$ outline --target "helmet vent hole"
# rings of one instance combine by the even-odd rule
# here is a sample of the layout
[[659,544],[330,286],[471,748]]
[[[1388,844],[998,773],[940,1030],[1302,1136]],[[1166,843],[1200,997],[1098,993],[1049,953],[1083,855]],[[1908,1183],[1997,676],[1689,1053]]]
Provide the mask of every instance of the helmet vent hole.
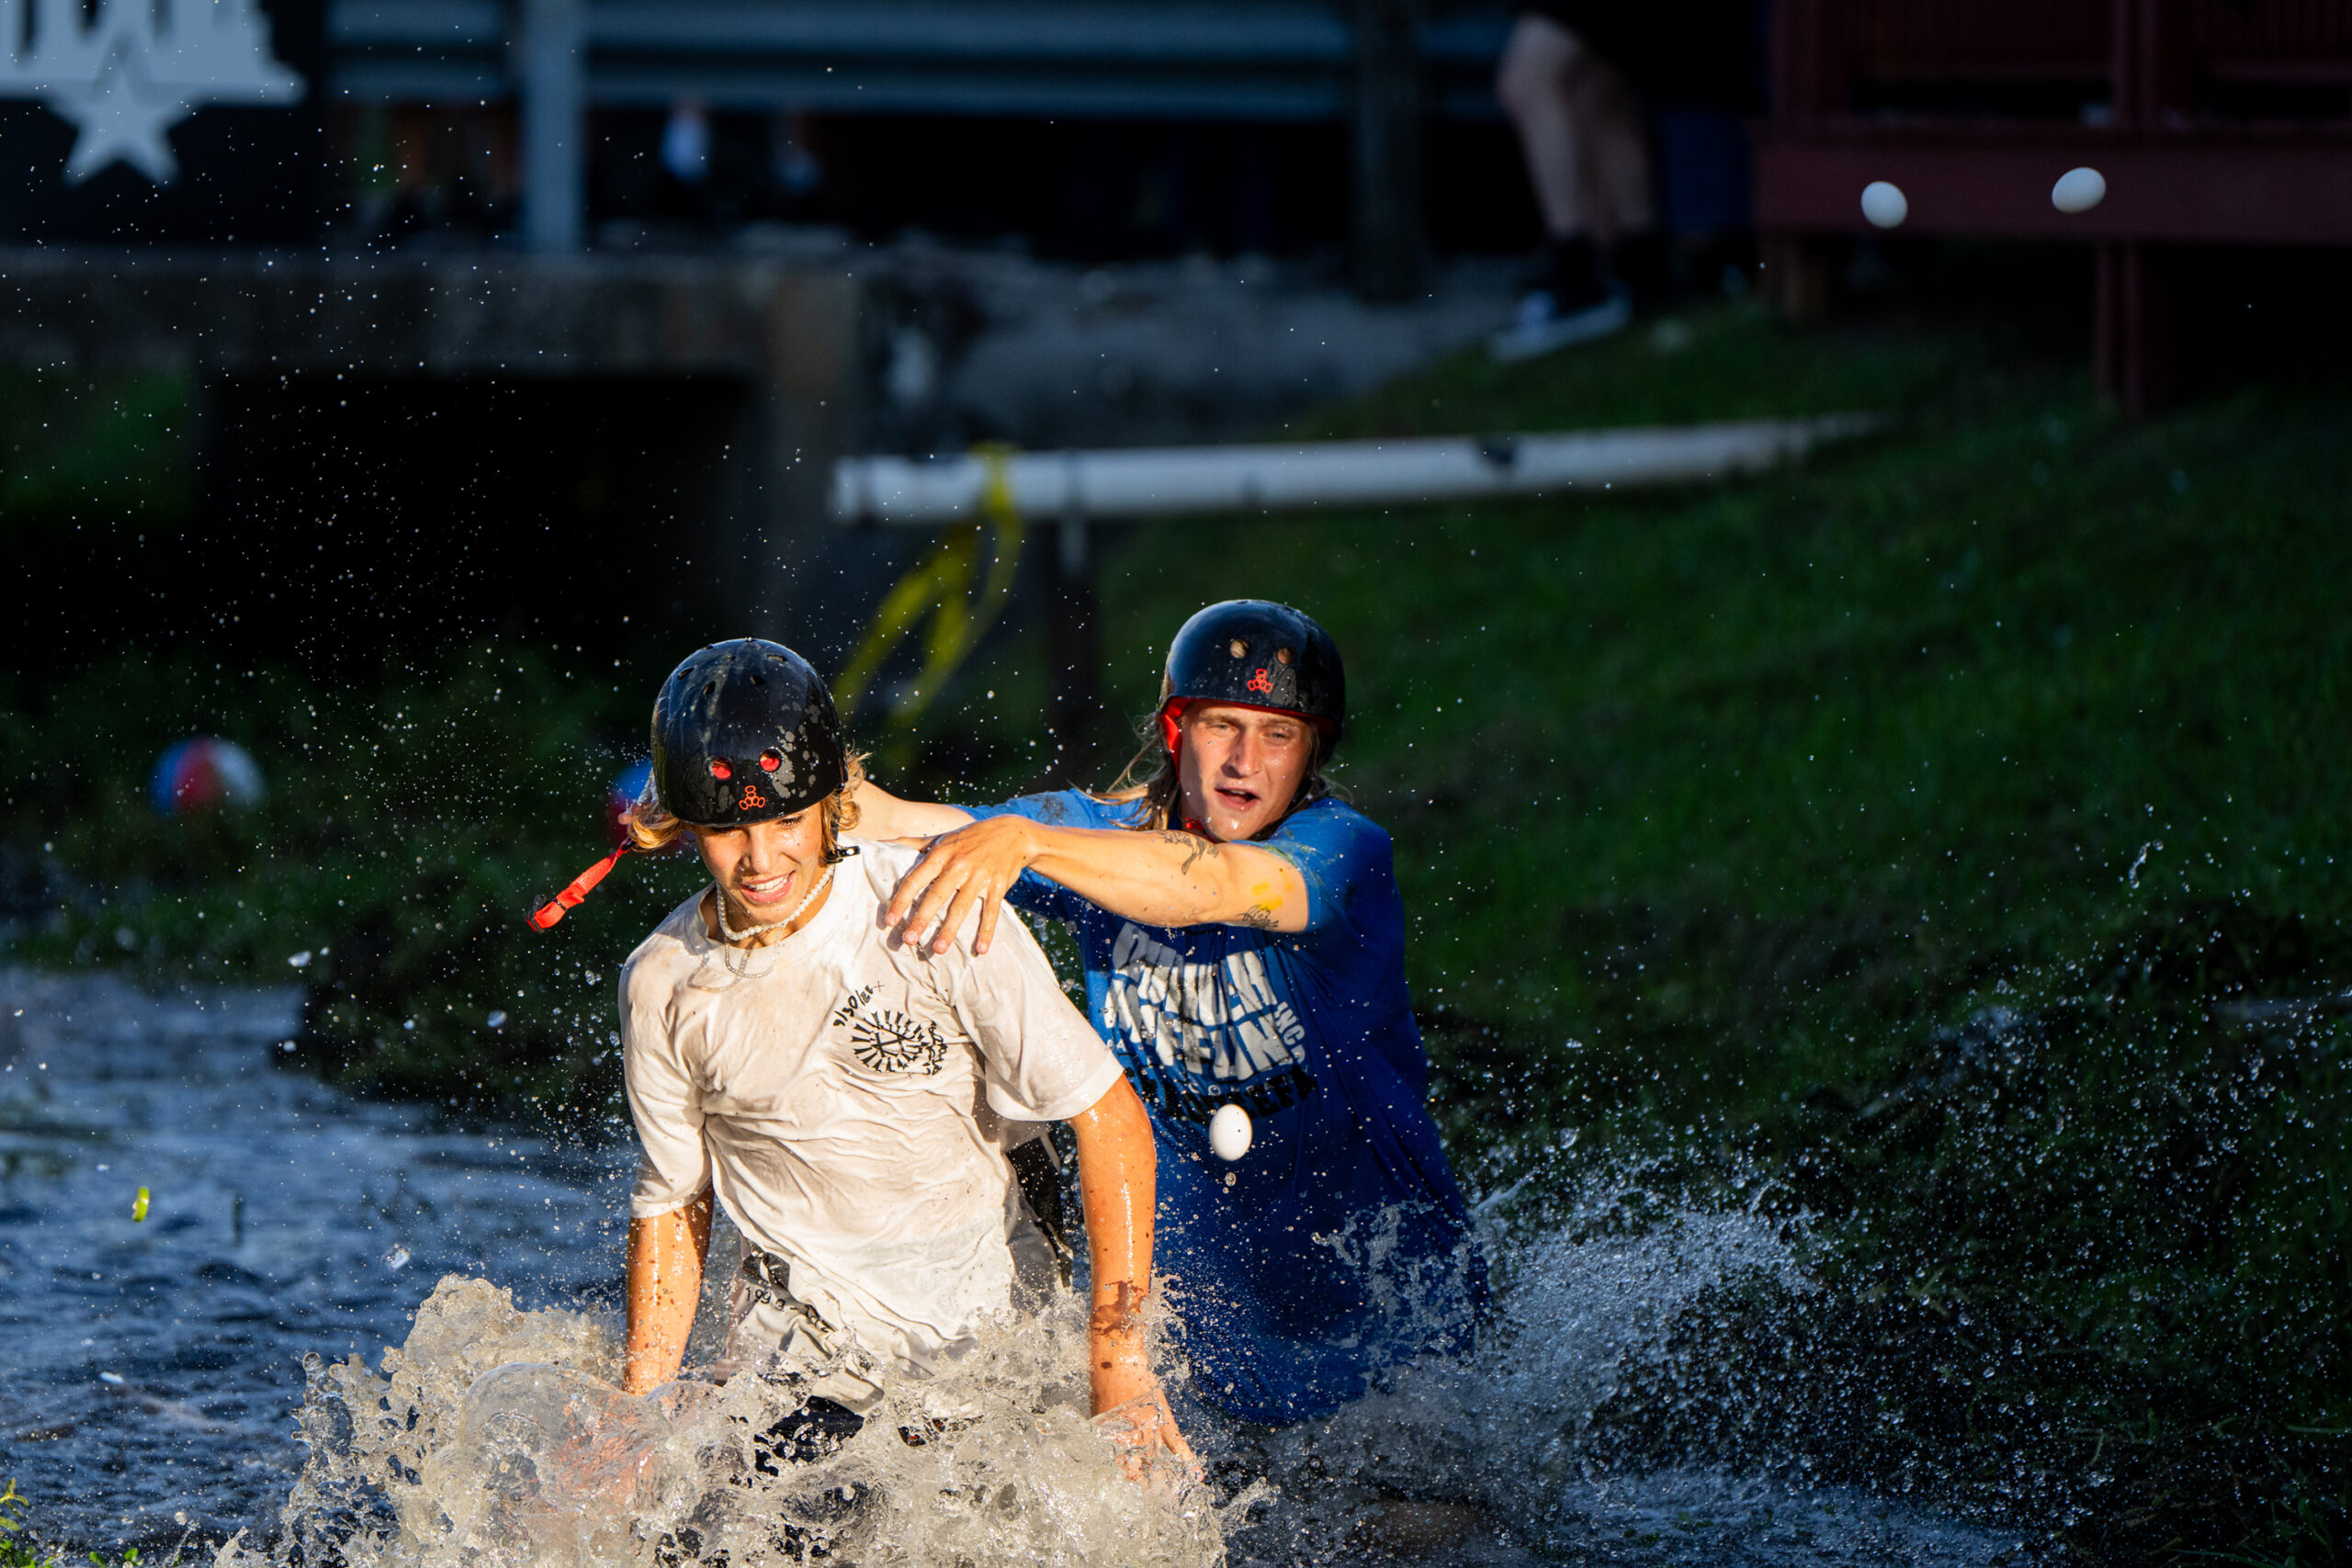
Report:
[[1247,658],[1249,649],[1248,643],[1242,638],[1234,638],[1229,642],[1228,649],[1230,656],[1236,659]]
[[707,682],[703,692],[706,696],[715,694],[717,688],[717,682]]
[[731,768],[724,760],[713,759],[709,764],[709,770],[713,777],[723,781],[731,777]]
[[1295,657],[1295,650],[1288,647],[1284,647],[1278,649],[1275,656],[1278,662],[1286,666],[1293,664]]
[[780,767],[783,760],[779,750],[772,748],[762,753],[759,761],[763,770],[771,773],[775,773]]
[[750,673],[749,678],[751,683],[756,687],[764,687],[764,678],[759,673],[754,671]]

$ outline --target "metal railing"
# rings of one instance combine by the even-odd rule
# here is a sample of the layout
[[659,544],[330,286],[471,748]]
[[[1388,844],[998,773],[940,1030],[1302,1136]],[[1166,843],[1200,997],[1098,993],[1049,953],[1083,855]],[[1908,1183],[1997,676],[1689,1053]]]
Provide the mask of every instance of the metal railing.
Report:
[[521,101],[526,240],[536,251],[569,251],[582,243],[585,115],[594,107],[658,107],[690,96],[717,110],[1351,123],[1360,140],[1359,204],[1394,248],[1399,217],[1378,207],[1370,181],[1394,182],[1395,122],[1424,117],[1491,118],[1495,112],[1488,84],[1510,17],[1503,4],[1428,5],[1410,0],[333,0],[326,19],[328,95],[349,103]]

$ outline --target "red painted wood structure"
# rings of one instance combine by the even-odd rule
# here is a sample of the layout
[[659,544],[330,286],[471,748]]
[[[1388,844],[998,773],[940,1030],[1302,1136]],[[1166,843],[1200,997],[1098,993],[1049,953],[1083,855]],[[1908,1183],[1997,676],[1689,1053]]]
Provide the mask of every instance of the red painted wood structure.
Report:
[[[2226,244],[2352,246],[2352,5],[2343,0],[1777,0],[1773,23],[1774,111],[1758,139],[1756,212],[1766,252],[1766,286],[1792,310],[1816,308],[1827,284],[1812,236],[1867,231],[1858,202],[1865,184],[1888,179],[1905,192],[1905,232],[2074,239],[2097,244],[2096,357],[2100,388],[2135,412],[2163,399],[2173,374],[2165,259],[2172,246]],[[2050,191],[2061,174],[2083,164],[2101,171],[2109,194],[2092,211],[2070,216],[2053,208]]]

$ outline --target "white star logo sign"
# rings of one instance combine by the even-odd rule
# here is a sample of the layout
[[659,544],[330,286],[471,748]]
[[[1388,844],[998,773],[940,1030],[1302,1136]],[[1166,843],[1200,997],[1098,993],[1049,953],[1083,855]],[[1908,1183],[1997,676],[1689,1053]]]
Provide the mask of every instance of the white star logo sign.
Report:
[[170,184],[177,174],[176,162],[164,132],[192,111],[189,103],[159,92],[146,76],[139,55],[119,48],[108,56],[98,81],[86,86],[52,88],[47,96],[51,107],[78,128],[79,132],[63,173],[68,183],[79,184],[119,157],[159,185]]
[[[76,128],[78,135],[63,172],[68,184],[80,184],[118,160],[127,163],[158,185],[170,184],[179,172],[165,133],[204,104],[291,104],[304,96],[305,83],[269,53],[265,23],[249,0],[100,0],[96,17],[78,26],[83,7],[36,0],[38,28],[28,51],[17,56],[0,49],[0,96],[36,97]],[[23,0],[0,0],[0,38],[24,39]]]

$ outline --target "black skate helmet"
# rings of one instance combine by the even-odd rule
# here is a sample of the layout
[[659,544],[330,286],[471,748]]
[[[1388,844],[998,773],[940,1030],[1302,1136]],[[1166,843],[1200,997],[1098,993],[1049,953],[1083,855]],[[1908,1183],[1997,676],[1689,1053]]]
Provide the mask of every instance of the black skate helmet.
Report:
[[1217,702],[1296,715],[1312,722],[1323,734],[1326,756],[1338,743],[1345,717],[1345,682],[1341,659],[1334,640],[1310,617],[1289,606],[1261,600],[1234,600],[1210,605],[1188,619],[1172,641],[1165,665],[1159,714],[1164,741],[1172,753],[1178,743],[1178,728],[1185,708],[1196,701]]
[[752,637],[713,645],[689,657],[673,671],[657,695],[651,728],[651,779],[662,807],[683,822],[706,829],[733,827],[794,815],[839,791],[848,779],[845,733],[827,685],[803,658],[779,644]]
[[[801,656],[775,642],[745,638],[707,647],[678,665],[658,692],[651,726],[651,779],[660,807],[682,822],[703,828],[729,828],[789,816],[823,801],[847,783],[846,738],[828,687]],[[531,924],[548,931],[582,900],[636,842],[626,838],[620,847],[531,912]],[[833,859],[851,852],[836,847]]]

